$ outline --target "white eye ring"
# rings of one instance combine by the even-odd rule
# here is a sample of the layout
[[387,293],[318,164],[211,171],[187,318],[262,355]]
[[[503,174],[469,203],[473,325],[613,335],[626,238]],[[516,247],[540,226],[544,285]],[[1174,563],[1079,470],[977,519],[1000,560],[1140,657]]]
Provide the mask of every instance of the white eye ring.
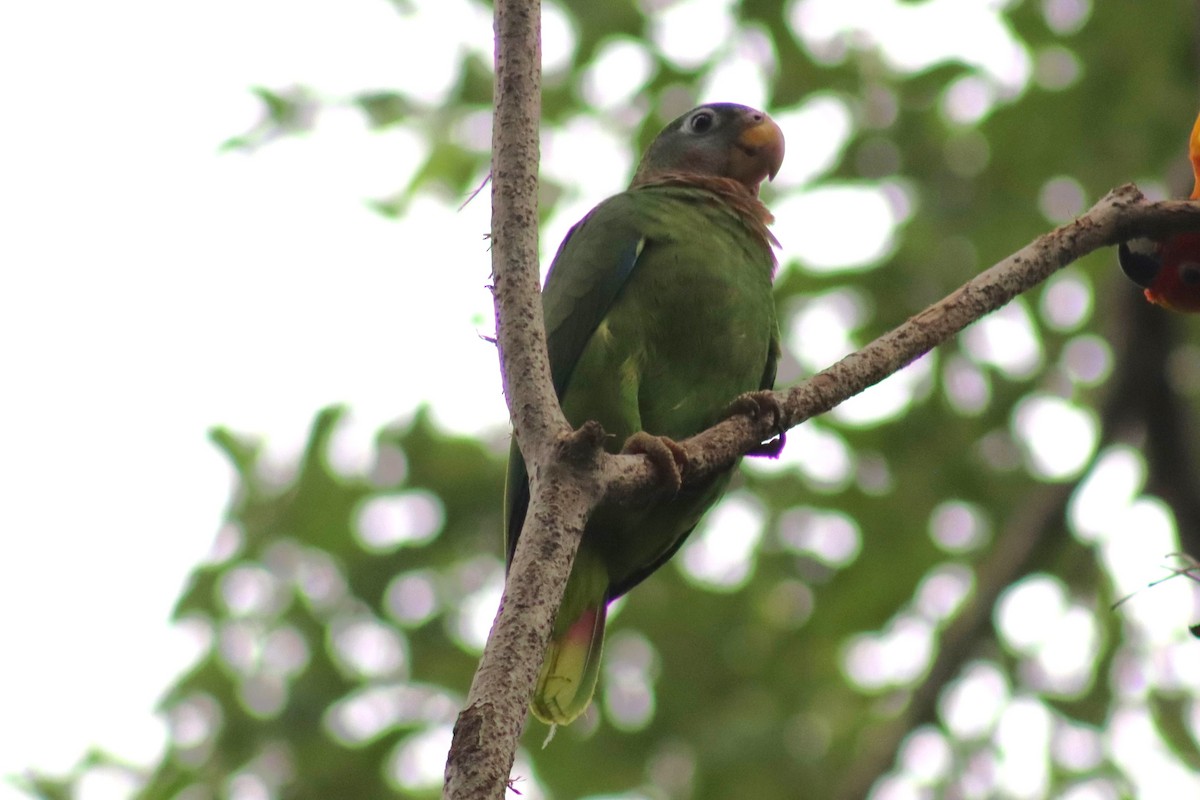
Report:
[[690,133],[702,134],[706,133],[714,128],[716,124],[716,115],[710,109],[700,109],[693,113],[687,120],[687,128]]

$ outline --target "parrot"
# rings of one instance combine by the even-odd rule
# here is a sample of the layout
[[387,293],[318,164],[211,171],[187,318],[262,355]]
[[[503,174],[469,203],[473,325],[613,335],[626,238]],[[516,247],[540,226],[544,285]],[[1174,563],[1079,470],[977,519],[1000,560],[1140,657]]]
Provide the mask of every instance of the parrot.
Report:
[[[1131,247],[1129,242],[1120,242],[1118,249],[1119,264],[1126,275],[1143,289],[1147,300],[1170,310],[1181,312],[1200,312],[1200,233],[1184,232],[1160,242],[1144,240],[1149,242],[1149,250]],[[1189,199],[1194,200],[1200,199],[1200,116],[1198,116],[1189,137],[1189,154],[1194,176],[1194,187]]]
[[[781,129],[765,112],[724,101],[694,108],[664,127],[642,156],[628,189],[601,202],[569,230],[548,271],[542,298],[552,382],[566,419],[576,428],[591,419],[602,424],[609,452],[641,453],[679,481],[687,456],[677,443],[736,413],[782,413],[771,392],[782,348],[772,292],[778,242],[767,227],[774,219],[758,196],[761,182],[775,177],[782,164],[785,143]],[[597,683],[608,604],[632,589],[671,558],[729,483],[732,469],[698,485],[662,491],[644,505],[601,505],[588,517],[531,700],[532,714],[549,725],[569,724],[589,707]],[[506,561],[510,567],[530,499],[527,469],[514,438],[510,454],[505,495]],[[777,437],[749,454],[777,456],[785,441],[782,430]]]

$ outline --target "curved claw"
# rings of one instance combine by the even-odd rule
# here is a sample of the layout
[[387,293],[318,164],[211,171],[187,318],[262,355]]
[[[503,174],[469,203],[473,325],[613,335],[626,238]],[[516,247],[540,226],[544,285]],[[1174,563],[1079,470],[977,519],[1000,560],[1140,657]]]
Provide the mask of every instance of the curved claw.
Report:
[[770,440],[759,444],[747,451],[746,456],[778,458],[786,444],[786,431],[781,427],[785,414],[783,405],[772,391],[761,390],[741,394],[731,403],[727,411],[727,416],[743,414],[755,419],[769,417],[771,421],[771,429],[777,432],[776,436]]
[[685,450],[678,443],[666,436],[655,436],[642,430],[628,437],[622,449],[622,454],[641,454],[647,456],[672,494],[677,493],[682,486],[683,476],[688,466],[689,460]]

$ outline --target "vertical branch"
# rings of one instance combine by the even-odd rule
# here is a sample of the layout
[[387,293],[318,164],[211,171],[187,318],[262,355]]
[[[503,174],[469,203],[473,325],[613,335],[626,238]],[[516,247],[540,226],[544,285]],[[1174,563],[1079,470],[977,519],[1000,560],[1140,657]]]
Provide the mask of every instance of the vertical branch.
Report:
[[527,461],[565,426],[551,383],[539,289],[538,252],[538,195],[540,92],[540,0],[496,0],[494,7],[496,40],[492,148],[492,195],[491,246],[497,331],[504,390],[518,441]]
[[537,205],[540,99],[540,0],[495,0],[496,66],[495,72],[492,175],[492,259],[498,342],[505,393],[516,436],[531,478],[531,500],[509,570],[504,594],[463,711],[458,716],[446,765],[443,799],[503,798],[540,666],[588,514],[601,495],[598,461],[602,433],[594,423],[571,435],[551,382],[539,288]]

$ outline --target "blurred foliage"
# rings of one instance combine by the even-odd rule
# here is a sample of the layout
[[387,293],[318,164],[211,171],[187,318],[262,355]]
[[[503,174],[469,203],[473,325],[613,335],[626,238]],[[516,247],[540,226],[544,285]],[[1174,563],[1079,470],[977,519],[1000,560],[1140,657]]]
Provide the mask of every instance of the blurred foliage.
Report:
[[[1102,251],[913,367],[896,410],[861,420],[836,412],[796,430],[783,464],[747,464],[730,498],[762,532],[741,580],[698,579],[688,549],[617,607],[595,708],[543,748],[546,729],[532,721],[514,776],[524,797],[794,798],[864,797],[872,785],[924,797],[1131,796],[1148,780],[1125,753],[1158,752],[1151,771],[1200,769],[1197,649],[1183,621],[1165,635],[1132,613],[1142,596],[1111,612],[1121,543],[1141,530],[1097,532],[1074,513],[1103,464],[1123,459],[1140,471],[1129,500],[1160,496],[1182,539],[1144,555],[1146,576],[1171,548],[1200,553],[1193,415],[1200,390],[1193,322],[1146,305]],[[211,561],[198,567],[175,613],[205,643],[202,656],[162,702],[172,736],[167,754],[144,777],[143,797],[436,797],[448,730],[468,687],[499,588],[504,435],[483,442],[447,436],[422,413],[379,434],[376,464],[366,475],[340,475],[328,459],[340,412],[321,413],[295,474],[276,475],[260,463],[254,440],[219,430],[213,437],[237,469],[238,485]],[[816,310],[853,306],[840,331],[858,345],[893,326],[1121,183],[1137,179],[1185,193],[1185,139],[1197,109],[1196,9],[1185,2],[1014,1],[998,12],[1031,67],[1031,79],[1006,87],[979,66],[951,59],[914,72],[895,67],[864,37],[847,35],[815,47],[794,26],[796,4],[746,0],[733,6],[738,34],[753,34],[765,55],[769,107],[776,115],[801,107],[818,91],[851,111],[852,131],[834,164],[797,192],[832,182],[886,187],[911,208],[888,252],[868,269],[821,272],[795,260],[780,269],[778,301],[789,326]],[[577,39],[568,65],[546,79],[544,121],[551,130],[582,116],[625,130],[634,153],[673,115],[689,105],[728,49],[690,66],[675,62],[653,44],[653,20],[670,2],[562,2]],[[405,197],[434,188],[464,197],[486,171],[487,153],[458,133],[490,105],[490,65],[466,52],[452,90],[435,109],[407,97],[404,85],[352,98],[375,126],[407,125],[428,137],[428,158],[383,210],[402,215]],[[582,84],[606,44],[622,37],[642,43],[653,66],[629,108],[610,116],[588,106]],[[228,146],[255,147],[313,124],[323,99],[296,87],[256,91],[264,104],[263,123]],[[1025,425],[1038,408],[1066,409],[1061,446],[1083,453],[1063,469],[1044,466],[1049,430]],[[68,797],[75,776],[31,779],[25,788],[43,797]],[[1001,612],[1023,604],[1045,623],[1023,639]],[[792,338],[782,380],[799,380],[805,343]],[[953,108],[961,95],[982,105],[966,119]],[[421,14],[421,2],[396,3],[398,13]]]

